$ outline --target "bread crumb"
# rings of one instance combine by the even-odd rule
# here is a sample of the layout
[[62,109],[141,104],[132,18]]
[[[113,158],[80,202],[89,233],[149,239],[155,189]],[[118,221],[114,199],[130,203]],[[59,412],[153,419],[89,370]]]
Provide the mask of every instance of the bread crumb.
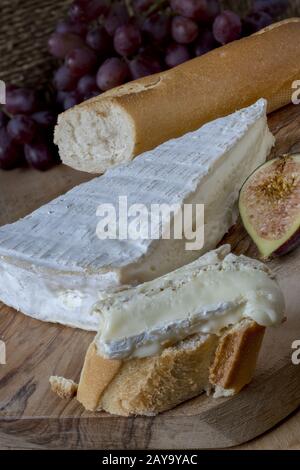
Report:
[[49,381],[51,386],[51,390],[59,396],[60,398],[65,399],[70,399],[77,395],[78,384],[76,384],[73,380],[64,378],[65,377],[54,376],[50,376]]

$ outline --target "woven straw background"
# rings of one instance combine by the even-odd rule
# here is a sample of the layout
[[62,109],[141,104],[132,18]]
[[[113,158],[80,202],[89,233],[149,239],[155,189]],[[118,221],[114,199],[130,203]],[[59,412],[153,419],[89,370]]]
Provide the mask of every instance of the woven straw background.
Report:
[[[43,86],[48,81],[55,62],[50,56],[47,51],[47,39],[53,30],[57,20],[62,18],[72,0],[0,0],[0,78],[8,83],[12,83],[35,86]],[[222,0],[223,6],[238,10],[242,13],[246,11],[252,1],[248,0]],[[300,0],[290,0],[290,8],[287,17],[294,16],[300,16]]]
[[47,50],[47,40],[59,19],[63,18],[71,0],[0,0],[0,78],[8,83],[42,86],[48,79],[55,62],[51,57]]

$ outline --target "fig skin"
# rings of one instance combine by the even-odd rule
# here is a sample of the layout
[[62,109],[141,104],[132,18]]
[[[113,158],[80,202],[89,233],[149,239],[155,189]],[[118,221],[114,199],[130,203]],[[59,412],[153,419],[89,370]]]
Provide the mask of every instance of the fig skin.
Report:
[[300,228],[299,228],[292,237],[288,240],[272,254],[275,256],[279,256],[277,257],[283,256],[289,253],[295,249],[299,246],[300,246]]
[[[300,190],[300,154],[292,154],[273,159],[266,162],[257,168],[247,179],[244,183],[240,191],[239,204],[240,213],[243,224],[246,230],[256,245],[263,259],[285,255],[289,253],[300,245],[300,201],[298,201]],[[281,233],[279,228],[281,223],[285,223],[285,231]],[[271,230],[264,235],[262,229],[265,225]],[[278,231],[279,237],[275,236]],[[278,226],[275,225],[278,220]]]

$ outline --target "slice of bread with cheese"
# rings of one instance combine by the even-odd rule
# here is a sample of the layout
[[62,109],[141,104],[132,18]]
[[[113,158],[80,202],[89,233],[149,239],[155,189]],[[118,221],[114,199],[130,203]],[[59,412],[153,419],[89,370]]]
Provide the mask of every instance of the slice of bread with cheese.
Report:
[[[252,105],[233,114],[209,123],[194,132],[167,142],[127,164],[110,170],[104,175],[79,186],[42,207],[18,222],[0,228],[0,298],[4,303],[40,320],[58,322],[68,325],[96,331],[98,324],[96,316],[90,314],[91,308],[102,293],[128,285],[132,285],[156,278],[198,258],[201,254],[215,247],[238,217],[237,201],[240,188],[248,176],[265,161],[274,143],[274,138],[268,128],[266,114],[266,101],[261,99]],[[204,204],[204,246],[200,249],[187,250],[185,232],[180,239],[161,237],[170,221],[162,216],[158,226],[160,235],[155,239],[147,238],[99,239],[96,232],[100,219],[97,215],[98,206],[109,204],[116,210],[116,224],[120,224],[119,195],[127,198],[128,208],[140,203],[150,212],[153,205],[177,206]],[[192,226],[195,221],[195,211],[193,210]]]
[[99,330],[87,353],[78,388],[77,399],[89,410],[102,410],[121,415],[155,415],[203,392],[213,390],[215,396],[228,396],[239,392],[252,378],[265,327],[280,324],[284,318],[284,300],[280,289],[271,271],[262,263],[246,257],[230,254],[230,247],[225,245],[202,256],[198,260],[160,278],[112,295],[96,304],[93,310],[100,320]]
[[167,71],[129,83],[114,89],[70,109],[59,116],[55,134],[55,141],[59,148],[60,155],[64,163],[80,170],[95,173],[102,173],[110,167],[127,162],[136,156],[157,146],[163,142],[199,128],[203,124],[247,106],[263,96],[268,102],[268,112],[273,111],[291,102],[293,93],[292,83],[299,79],[300,69],[299,62],[295,59],[300,53],[300,18],[294,18],[275,24],[258,34],[233,42]]

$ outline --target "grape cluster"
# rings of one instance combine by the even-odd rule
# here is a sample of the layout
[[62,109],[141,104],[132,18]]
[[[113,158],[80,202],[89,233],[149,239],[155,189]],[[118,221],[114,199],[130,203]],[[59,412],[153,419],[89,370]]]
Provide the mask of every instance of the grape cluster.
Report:
[[253,0],[251,10],[246,17],[240,18],[235,12],[221,9],[219,0],[75,0],[70,7],[66,18],[58,23],[48,42],[49,52],[58,59],[59,65],[53,76],[54,94],[51,110],[41,104],[33,91],[13,88],[8,91],[5,112],[0,114],[0,168],[10,169],[26,162],[36,168],[44,170],[57,161],[57,155],[49,138],[56,118],[55,114],[131,80],[136,79],[174,67],[192,58],[206,53],[219,46],[253,33],[270,24],[288,7],[288,0]]
[[44,102],[44,99],[32,90],[24,88],[19,88],[12,86],[8,86],[6,92],[6,103],[4,111],[0,111],[0,168],[6,170],[28,165],[36,169],[43,171],[47,170],[59,161],[57,150],[52,142],[53,138],[53,130],[56,120],[56,112],[49,109],[49,104]]

